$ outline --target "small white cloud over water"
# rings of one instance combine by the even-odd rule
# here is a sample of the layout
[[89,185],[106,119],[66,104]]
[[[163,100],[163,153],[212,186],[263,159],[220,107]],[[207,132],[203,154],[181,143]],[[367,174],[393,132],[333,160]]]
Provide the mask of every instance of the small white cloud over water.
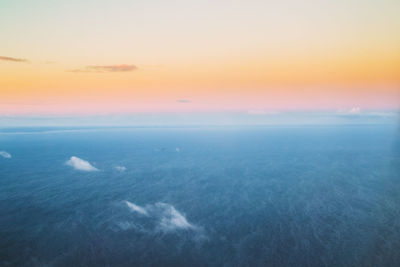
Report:
[[74,156],[72,156],[66,163],[67,165],[72,167],[77,170],[86,171],[98,171],[98,169],[91,165],[89,162]]
[[11,154],[5,151],[0,151],[0,156],[4,158],[11,158],[12,157]]
[[199,230],[200,228],[190,223],[183,214],[176,210],[174,206],[169,204],[160,202],[153,204],[147,205],[144,207],[139,206],[129,201],[125,201],[125,203],[130,210],[138,214],[143,215],[147,217],[152,221],[155,226],[154,231],[158,232],[160,231],[165,233],[180,230]]
[[124,166],[115,166],[115,169],[120,172],[122,172],[126,171],[127,168]]
[[158,226],[159,230],[166,232],[173,231],[179,229],[195,229],[196,227],[188,222],[186,218],[171,205],[164,203],[156,203],[155,206],[160,211],[161,215],[161,219]]

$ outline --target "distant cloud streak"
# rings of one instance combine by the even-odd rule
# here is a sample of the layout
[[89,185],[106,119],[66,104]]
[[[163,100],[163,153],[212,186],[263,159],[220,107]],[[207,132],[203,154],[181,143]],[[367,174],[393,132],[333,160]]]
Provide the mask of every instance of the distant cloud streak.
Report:
[[10,57],[0,56],[0,60],[5,61],[15,62],[28,63],[29,61],[25,59]]
[[136,65],[122,64],[118,65],[94,65],[86,66],[85,68],[79,69],[69,70],[69,72],[80,73],[98,73],[117,72],[128,72],[137,70],[138,68]]
[[180,103],[191,103],[191,100],[185,99],[178,99],[177,102]]
[[265,110],[255,109],[253,110],[249,110],[248,109],[247,114],[252,115],[275,115],[279,113],[276,111],[271,111]]

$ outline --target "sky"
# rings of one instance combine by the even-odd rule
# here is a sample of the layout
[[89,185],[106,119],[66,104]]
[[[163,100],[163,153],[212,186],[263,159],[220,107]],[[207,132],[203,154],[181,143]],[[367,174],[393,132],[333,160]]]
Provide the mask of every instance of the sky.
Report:
[[293,0],[271,1],[263,0],[173,1],[151,0],[143,1],[121,0],[71,0],[67,1],[41,0],[1,0],[0,5],[0,116],[50,116],[166,113],[217,113],[242,112],[255,115],[286,111],[333,111],[353,113],[400,110],[400,0],[323,0],[319,1]]

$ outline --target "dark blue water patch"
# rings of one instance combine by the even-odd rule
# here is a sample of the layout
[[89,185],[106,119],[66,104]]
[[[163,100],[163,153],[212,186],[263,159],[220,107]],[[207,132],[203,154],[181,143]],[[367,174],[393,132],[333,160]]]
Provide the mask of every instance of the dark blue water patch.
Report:
[[[330,127],[194,128],[93,129],[80,131],[65,131],[18,134],[0,134],[0,150],[8,151],[12,155],[11,159],[0,158],[0,266],[130,266],[134,265],[255,266],[395,266],[400,264],[400,159],[399,134],[395,128],[388,126]],[[75,169],[65,163],[72,155],[85,160],[100,171],[89,172]],[[125,171],[117,170],[117,166],[126,167]],[[135,205],[130,208],[126,201]]]

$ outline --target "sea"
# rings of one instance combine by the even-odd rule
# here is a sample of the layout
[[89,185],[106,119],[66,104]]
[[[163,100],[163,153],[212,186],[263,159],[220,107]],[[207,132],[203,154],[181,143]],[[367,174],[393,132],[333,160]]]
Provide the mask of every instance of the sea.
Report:
[[86,128],[60,127],[0,128],[0,231],[0,266],[400,266],[400,127],[393,125],[315,125],[311,126],[244,126],[160,127],[90,127]]

